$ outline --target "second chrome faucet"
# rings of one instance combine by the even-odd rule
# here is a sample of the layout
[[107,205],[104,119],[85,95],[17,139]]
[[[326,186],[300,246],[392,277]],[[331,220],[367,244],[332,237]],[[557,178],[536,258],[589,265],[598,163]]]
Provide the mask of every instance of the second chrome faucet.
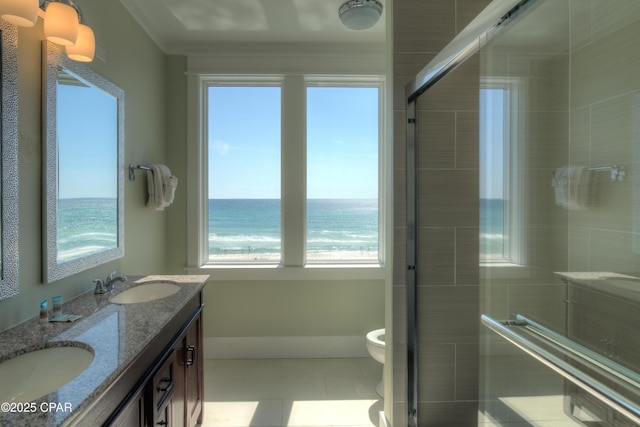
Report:
[[117,276],[116,278],[117,271],[113,271],[113,272],[109,274],[108,278],[104,280],[100,279],[96,279],[93,281],[96,285],[95,287],[94,294],[103,294],[109,292],[113,290],[116,282],[118,281],[125,282],[127,281],[127,277],[123,275],[124,276]]

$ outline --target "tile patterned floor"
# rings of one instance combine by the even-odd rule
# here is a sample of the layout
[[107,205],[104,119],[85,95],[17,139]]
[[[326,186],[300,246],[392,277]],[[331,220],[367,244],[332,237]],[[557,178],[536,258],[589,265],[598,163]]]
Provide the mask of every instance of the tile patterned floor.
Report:
[[369,427],[378,425],[379,412],[383,410],[383,400],[376,394],[375,387],[382,376],[382,365],[369,358],[355,359],[263,359],[241,360],[206,360],[205,365],[205,408],[204,427],[307,427],[332,426]]

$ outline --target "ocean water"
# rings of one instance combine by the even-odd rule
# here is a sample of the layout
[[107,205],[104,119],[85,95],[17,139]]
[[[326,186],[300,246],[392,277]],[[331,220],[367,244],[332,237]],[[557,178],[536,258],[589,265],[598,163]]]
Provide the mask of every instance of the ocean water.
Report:
[[479,237],[480,253],[480,258],[484,260],[489,260],[504,259],[504,254],[505,238],[506,234],[504,228],[504,199],[480,199],[480,233]]
[[[282,246],[281,235],[281,200],[265,199],[209,199],[209,255],[211,260],[279,260]],[[378,245],[378,200],[336,200],[314,199],[307,202],[307,260],[338,259],[377,259]]]
[[[209,255],[211,259],[264,260],[279,260],[281,248],[280,200],[262,199],[209,199]],[[376,260],[378,251],[378,200],[335,200],[313,199],[308,201],[307,212],[307,260],[337,259]],[[76,199],[59,199],[58,204],[58,262],[65,262],[115,247],[117,243],[117,200],[113,198],[80,198]],[[480,199],[480,245],[481,259],[501,259],[504,255],[505,236],[504,227],[504,201],[500,199]]]
[[117,198],[70,198],[58,200],[57,237],[57,258],[60,263],[70,261],[88,255],[116,247],[117,243]]

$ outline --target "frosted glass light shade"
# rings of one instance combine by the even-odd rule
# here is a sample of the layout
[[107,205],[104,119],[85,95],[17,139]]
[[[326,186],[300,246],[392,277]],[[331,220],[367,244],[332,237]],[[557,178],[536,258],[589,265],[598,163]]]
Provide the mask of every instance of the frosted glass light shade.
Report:
[[65,46],[66,54],[70,59],[81,62],[89,62],[93,61],[95,54],[95,37],[91,28],[84,24],[80,24],[79,29],[78,37],[74,45]]
[[0,17],[7,22],[17,26],[28,27],[34,26],[37,21],[39,5],[39,0],[0,0]]
[[44,32],[47,39],[54,43],[66,46],[75,44],[78,36],[79,28],[79,17],[77,11],[73,7],[63,3],[55,2],[50,2],[46,9],[44,21]]
[[339,16],[343,24],[348,28],[354,30],[364,30],[372,27],[377,23],[382,13],[383,7],[379,1],[375,0],[350,0],[342,5],[339,10]]

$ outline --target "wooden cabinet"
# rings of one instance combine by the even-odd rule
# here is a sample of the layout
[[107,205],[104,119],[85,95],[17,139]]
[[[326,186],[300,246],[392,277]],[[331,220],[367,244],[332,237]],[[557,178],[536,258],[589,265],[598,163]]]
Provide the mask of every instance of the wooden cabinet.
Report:
[[193,427],[202,422],[203,396],[203,356],[202,333],[202,323],[201,316],[198,316],[191,324],[182,337],[176,345],[176,355],[178,367],[176,382],[179,392],[176,392],[176,398],[173,403],[173,425],[178,426]]
[[185,376],[185,414],[186,418],[185,423],[185,427],[192,427],[202,422],[203,398],[203,356],[202,333],[202,323],[200,315],[187,331],[184,342],[186,351]]
[[141,426],[145,426],[144,397],[144,393],[141,391],[134,397],[124,411],[115,419],[111,425],[118,427]]
[[182,427],[193,427],[202,422],[203,402],[203,357],[201,308],[196,314],[182,327],[166,349],[157,358],[138,383],[137,388],[131,392],[134,397],[125,399],[125,401],[105,425],[121,427],[157,427],[161,426]]

